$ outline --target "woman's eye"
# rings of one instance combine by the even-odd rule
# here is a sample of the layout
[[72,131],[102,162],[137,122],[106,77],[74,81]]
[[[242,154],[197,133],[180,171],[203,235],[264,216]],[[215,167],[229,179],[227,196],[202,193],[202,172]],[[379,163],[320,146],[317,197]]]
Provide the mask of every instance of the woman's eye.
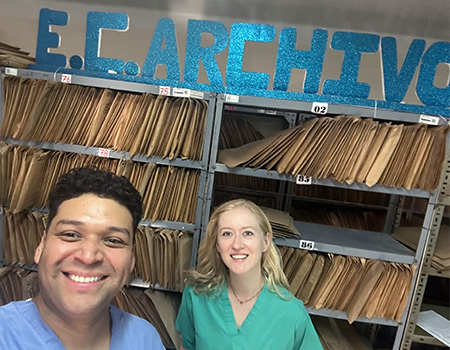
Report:
[[231,234],[231,232],[227,231],[223,232],[222,231],[222,236],[230,236]]
[[252,236],[253,234],[253,232],[249,231],[245,231],[244,234],[244,236]]

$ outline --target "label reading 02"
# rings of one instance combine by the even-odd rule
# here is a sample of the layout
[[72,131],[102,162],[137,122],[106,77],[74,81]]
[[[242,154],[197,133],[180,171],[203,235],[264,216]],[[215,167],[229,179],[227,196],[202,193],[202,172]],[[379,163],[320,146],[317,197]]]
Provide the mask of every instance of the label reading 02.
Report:
[[314,241],[300,240],[299,247],[300,249],[313,250],[314,248]]
[[311,112],[317,114],[326,114],[328,110],[328,103],[325,103],[313,102]]

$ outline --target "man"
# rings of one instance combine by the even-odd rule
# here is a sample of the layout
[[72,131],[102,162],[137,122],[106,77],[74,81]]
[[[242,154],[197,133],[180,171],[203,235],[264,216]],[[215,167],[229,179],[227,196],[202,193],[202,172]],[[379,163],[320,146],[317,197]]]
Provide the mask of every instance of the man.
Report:
[[38,264],[39,294],[32,300],[13,302],[0,308],[0,349],[80,349],[85,350],[108,349],[126,350],[131,349],[164,349],[160,338],[153,326],[146,321],[112,306],[111,301],[127,282],[134,267],[134,236],[142,214],[141,196],[126,178],[92,168],[80,168],[63,175],[49,196],[50,213],[46,230],[40,244],[36,250],[34,260]]

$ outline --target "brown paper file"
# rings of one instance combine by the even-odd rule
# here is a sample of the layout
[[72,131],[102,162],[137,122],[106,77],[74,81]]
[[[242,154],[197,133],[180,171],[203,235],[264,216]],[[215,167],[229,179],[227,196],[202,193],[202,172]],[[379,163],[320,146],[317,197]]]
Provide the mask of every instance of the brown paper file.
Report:
[[[344,182],[350,173],[353,165],[357,157],[357,150],[359,150],[363,141],[365,140],[366,132],[368,128],[367,126],[368,122],[365,120],[360,120],[356,116],[351,120],[357,120],[357,122],[352,123],[348,134],[346,138],[346,142],[341,142],[337,151],[337,153],[342,155],[337,157],[335,164],[331,170],[331,174],[326,176],[335,178],[338,182]],[[324,173],[321,177],[325,177]]]
[[348,291],[348,285],[351,280],[350,277],[352,274],[353,269],[354,271],[354,266],[352,258],[348,256],[344,256],[343,267],[341,272],[337,278],[332,289],[328,294],[324,300],[322,307],[329,309],[337,309],[337,305],[340,297]]
[[351,263],[351,268],[347,277],[347,283],[345,291],[339,295],[335,305],[335,309],[343,311],[346,310],[351,299],[358,287],[361,281],[364,276],[364,268],[366,263],[365,259],[354,257],[348,257],[345,259],[350,259]]
[[188,134],[189,124],[191,121],[192,116],[195,111],[196,106],[193,100],[187,99],[183,99],[181,107],[178,114],[179,122],[178,128],[173,136],[173,139],[169,153],[169,158],[174,159],[180,156],[183,145],[186,139],[186,135]]
[[293,276],[292,276],[297,264],[298,264],[300,260],[308,251],[306,250],[298,249],[294,249],[293,253],[289,259],[285,264],[285,269],[284,267],[285,274],[289,281],[291,281]]
[[159,111],[153,110],[155,118],[156,118],[154,126],[152,130],[152,134],[148,135],[149,139],[149,145],[146,151],[146,156],[155,155],[157,149],[160,138],[164,136],[165,117],[167,113],[170,108],[171,102],[170,98],[165,97],[162,103]]
[[446,137],[449,130],[449,126],[439,126],[437,127],[429,128],[430,131],[435,134],[434,142],[430,150],[428,158],[426,158],[423,168],[419,175],[418,181],[416,185],[417,188],[423,189],[431,192],[436,188],[439,182],[445,156],[446,146]]
[[277,168],[278,173],[289,173],[292,168],[296,164],[296,160],[302,152],[302,148],[305,146],[304,142],[310,132],[316,123],[320,119],[314,118],[309,121],[301,126],[301,133],[298,134],[295,141],[291,147],[285,153],[278,163]]
[[48,107],[48,103],[49,99],[53,96],[57,83],[52,81],[45,81],[44,85],[40,87],[39,91],[39,95],[36,99],[30,112],[27,123],[23,125],[23,126],[17,136],[23,139],[28,140],[32,139],[32,136],[45,111]]
[[357,180],[357,176],[359,173],[363,165],[367,158],[367,156],[371,150],[372,143],[379,127],[378,122],[374,122],[369,119],[363,120],[370,125],[367,128],[367,134],[364,139],[361,140],[361,144],[358,149],[359,151],[355,153],[356,157],[352,165],[352,168],[347,177],[345,181],[349,184],[351,184]]
[[310,272],[316,258],[316,253],[307,253],[300,258],[298,263],[296,264],[295,269],[292,274],[290,285],[290,289],[294,295],[297,295],[301,289]]
[[325,350],[370,350],[372,347],[364,342],[361,337],[353,327],[349,325],[346,321],[323,317],[311,316],[311,319],[318,334]]
[[291,173],[295,176],[299,174],[305,175],[309,175],[306,169],[309,167],[309,163],[313,158],[313,156],[321,146],[323,140],[326,136],[330,129],[334,123],[333,118],[325,117],[321,117],[317,122],[308,134],[304,142],[305,146],[296,161],[292,168]]
[[179,273],[179,277],[180,285],[178,286],[178,290],[182,290],[184,286],[185,273],[190,267],[191,254],[192,250],[193,240],[193,234],[189,232],[179,232],[179,244],[178,248],[179,260],[179,268],[178,266]]
[[377,260],[372,260],[367,263],[366,268],[366,272],[363,279],[360,284],[359,287],[352,298],[346,310],[348,320],[350,324],[354,322],[360,314],[372,290],[376,284],[382,273],[384,269],[384,262]]
[[412,186],[416,184],[419,174],[422,169],[428,154],[429,146],[433,141],[432,136],[429,130],[425,127],[421,128],[420,136],[417,137],[415,141],[416,145],[414,152],[414,157],[412,163],[409,167],[409,170],[406,175],[404,182],[404,187],[409,190]]
[[270,145],[277,140],[278,140],[284,135],[288,134],[290,131],[289,129],[284,131],[281,135],[274,136],[250,143],[237,148],[224,150],[218,152],[217,162],[224,164],[229,167],[235,167],[251,160],[256,153],[262,152]]
[[298,127],[288,130],[292,131],[286,134],[276,142],[270,145],[262,152],[255,156],[252,160],[248,165],[253,168],[257,169],[262,168],[270,169],[282,158],[284,154],[292,145],[295,141],[296,137],[302,132],[302,129]]
[[382,183],[386,186],[396,187],[400,187],[403,185],[403,181],[400,180],[404,174],[410,171],[411,168],[405,167],[407,158],[409,153],[413,150],[413,144],[416,134],[419,129],[423,124],[416,124],[412,125],[405,125],[401,134],[397,147],[395,148],[390,161],[387,165],[379,180],[381,184]]
[[393,153],[397,146],[403,131],[403,125],[395,125],[390,127],[390,129],[382,146],[375,160],[366,177],[365,182],[369,187],[373,186],[378,182],[388,163],[391,159]]
[[[339,162],[339,158],[343,156],[343,152],[342,149],[347,142],[348,135],[352,133],[352,130],[359,121],[359,117],[338,116],[334,118],[330,124],[328,130],[323,130],[324,136],[319,148],[315,151],[314,155],[309,158],[305,166],[304,172],[309,174],[315,178],[319,178],[321,173],[327,174],[331,174],[336,166]],[[323,162],[325,158],[327,162]]]
[[369,146],[365,153],[365,157],[361,160],[361,164],[355,178],[356,178],[356,182],[363,183],[368,173],[377,157],[380,150],[385,141],[386,136],[390,128],[390,123],[381,123],[383,124],[378,124],[377,129]]
[[175,329],[175,322],[179,308],[181,303],[180,298],[177,294],[173,293],[161,292],[160,291],[147,289],[145,293],[151,300],[155,306],[168,333],[177,350],[179,349],[181,344],[180,339],[178,333]]
[[134,133],[134,137],[132,138],[131,143],[129,147],[129,153],[131,157],[139,153],[143,154],[145,153],[144,149],[146,149],[148,140],[146,136],[148,131],[152,124],[153,116],[152,112],[155,105],[156,96],[149,94],[143,94],[141,98],[139,109],[138,112],[139,126]]
[[328,273],[328,280],[324,283],[323,288],[320,294],[315,301],[314,307],[318,309],[324,307],[326,301],[332,292],[332,290],[335,286],[344,268],[345,262],[345,257],[343,256],[335,255],[332,260],[332,264],[330,269]]
[[325,257],[321,254],[317,254],[316,258],[312,267],[304,283],[300,288],[296,295],[297,298],[301,299],[306,306],[308,304],[311,296],[318,282],[325,264]]

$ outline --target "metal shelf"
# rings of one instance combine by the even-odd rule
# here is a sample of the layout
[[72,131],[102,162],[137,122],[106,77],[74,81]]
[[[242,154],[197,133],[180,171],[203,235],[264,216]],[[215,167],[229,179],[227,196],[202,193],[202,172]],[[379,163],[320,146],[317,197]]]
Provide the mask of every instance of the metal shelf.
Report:
[[[401,111],[403,108],[407,109],[407,105],[398,104],[398,111],[387,109],[379,108],[379,104],[384,105],[376,101],[362,100],[360,102],[373,104],[370,106],[359,106],[340,104],[334,104],[328,103],[328,108],[327,115],[358,115],[362,117],[367,117],[377,119],[410,123],[418,123],[422,114],[415,112]],[[246,106],[255,110],[259,109],[263,109],[304,113],[312,113],[312,105],[314,101],[278,99],[275,98],[248,96],[241,95],[237,96],[220,94],[219,96],[223,101],[224,105],[233,106]],[[320,96],[310,96],[316,99],[316,102],[326,102],[327,96],[322,95]],[[449,118],[440,117],[437,125],[446,125]],[[427,110],[433,110],[429,107],[422,109]],[[420,109],[419,106],[414,106],[415,109]],[[433,114],[431,111],[426,114]],[[325,101],[318,101],[322,99]]]
[[[306,307],[307,312],[311,315],[321,316],[326,317],[338,319],[347,320],[347,315],[344,311],[325,309],[316,309],[312,307]],[[396,327],[400,324],[396,321],[382,318],[372,318],[360,317],[355,320],[355,322],[359,322],[375,324],[388,326],[392,326]]]
[[[137,162],[154,163],[160,165],[174,166],[195,169],[201,169],[205,167],[201,161],[183,160],[179,158],[171,160],[168,158],[163,158],[155,156],[136,155],[131,158],[128,152],[120,151],[108,150],[110,155],[106,158],[131,160]],[[88,147],[77,145],[47,142],[25,141],[9,138],[1,138],[6,142],[14,145],[18,145],[50,150],[75,153],[88,155],[99,156],[103,148],[93,147]]]
[[301,237],[300,239],[275,238],[274,242],[278,245],[299,248],[302,240],[314,242],[314,246],[313,250],[323,252],[371,259],[375,259],[393,262],[409,264],[416,263],[415,253],[385,233],[352,229],[306,222],[294,221],[294,225],[300,233]]
[[[364,184],[358,183],[354,183],[350,185],[346,183],[341,183],[335,180],[329,179],[313,179],[310,180],[312,185],[316,185],[339,188],[357,190],[361,191],[382,193],[394,195],[407,196],[425,198],[429,198],[431,194],[427,191],[418,189],[413,189],[409,190],[402,188],[389,187],[377,185],[370,187]],[[216,163],[215,166],[216,172],[227,173],[231,174],[249,176],[272,179],[286,181],[294,182],[297,180],[293,175],[281,174],[274,170],[257,169],[238,167],[232,168],[220,163]]]
[[156,228],[163,228],[177,230],[184,231],[182,230],[187,230],[193,232],[196,228],[195,224],[191,224],[187,223],[170,221],[162,221],[160,220],[152,222],[151,220],[142,219],[139,224],[139,225],[144,226],[148,226]]

